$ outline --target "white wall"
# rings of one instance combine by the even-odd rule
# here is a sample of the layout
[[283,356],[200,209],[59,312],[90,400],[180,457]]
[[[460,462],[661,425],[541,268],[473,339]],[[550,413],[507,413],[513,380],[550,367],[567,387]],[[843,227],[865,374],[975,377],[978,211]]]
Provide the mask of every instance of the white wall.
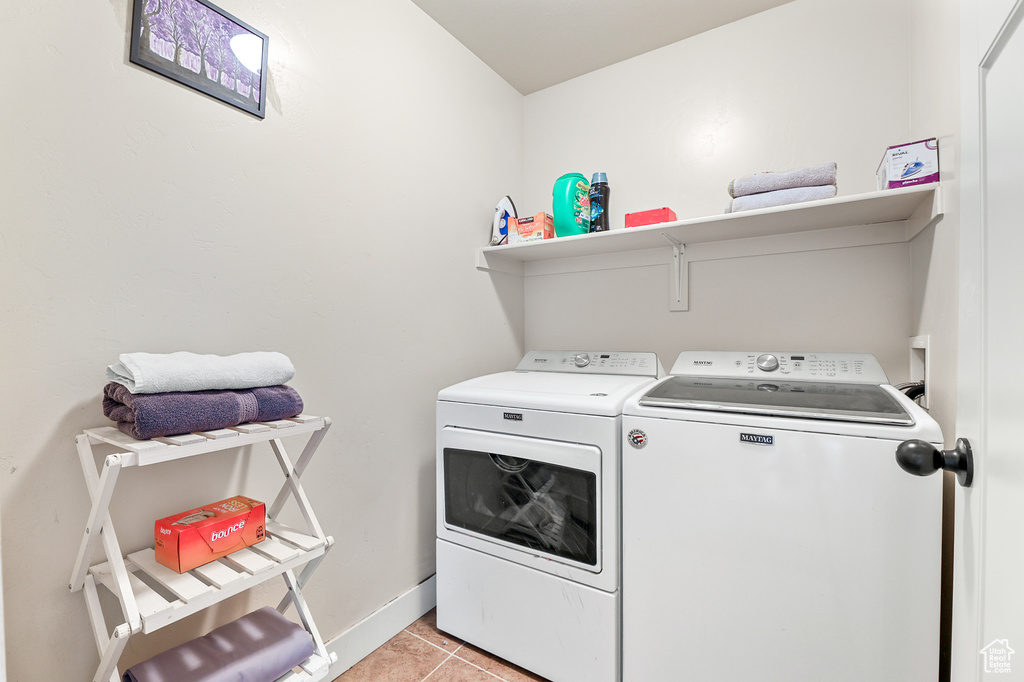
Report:
[[[219,4],[271,35],[269,113],[263,122],[127,63],[128,2],[101,4],[16,0],[0,8],[0,56],[5,64],[0,112],[0,283],[4,436],[0,443],[5,603],[10,680],[85,679],[96,663],[82,597],[65,589],[89,504],[72,443],[80,429],[105,423],[99,402],[104,367],[123,351],[278,349],[292,356],[308,411],[335,419],[307,480],[309,494],[337,544],[306,591],[324,637],[334,636],[433,573],[433,400],[436,389],[467,377],[510,367],[528,346],[654,349],[668,365],[682,348],[816,348],[875,352],[894,381],[906,377],[908,335],[931,332],[940,370],[933,411],[942,421],[954,408],[943,364],[955,353],[950,296],[941,274],[956,246],[948,192],[946,218],[911,244],[701,261],[691,264],[689,313],[667,312],[667,267],[653,266],[519,278],[472,270],[472,250],[485,242],[495,199],[511,193],[524,215],[550,209],[553,180],[566,171],[609,173],[614,227],[627,211],[669,205],[683,218],[722,212],[728,180],[753,172],[837,160],[840,195],[870,191],[881,150],[896,141],[939,134],[945,152],[955,126],[943,106],[945,66],[909,54],[931,35],[922,25],[903,39],[931,2],[801,0],[523,98],[406,0],[368,0],[282,7],[251,0]],[[276,493],[275,466],[267,453],[254,450],[252,463],[235,456],[125,473],[114,504],[121,541],[128,552],[148,544],[151,519],[224,495]],[[280,595],[276,585],[152,636],[132,639],[125,665]],[[946,37],[949,0],[929,21]]]
[[[72,442],[81,429],[106,423],[99,406],[105,367],[122,352],[188,350],[217,353],[276,348],[292,357],[298,371],[293,383],[311,412],[335,421],[307,475],[307,492],[337,544],[306,591],[324,638],[333,637],[433,573],[433,407],[437,389],[468,377],[508,367],[522,355],[523,293],[519,279],[476,272],[471,249],[486,242],[495,200],[506,193],[522,196],[523,98],[406,0],[294,3],[225,0],[218,4],[270,35],[269,112],[263,121],[127,63],[128,2],[70,3],[53,0],[13,0],[0,8],[0,60],[5,64],[0,112],[0,281],[4,434],[0,442],[4,575],[9,680],[88,680],[97,662],[82,595],[68,593],[67,582],[90,505]],[[276,493],[278,469],[269,450],[253,449],[251,461],[233,455],[123,472],[114,502],[115,524],[126,552],[151,544],[152,519],[239,492],[266,498]],[[278,585],[152,636],[133,638],[122,662],[128,665],[230,616],[280,599]]]
[[956,440],[955,426],[957,377],[958,265],[960,211],[958,166],[960,145],[959,28],[959,2],[955,0],[914,0],[910,3],[911,69],[911,137],[915,140],[937,136],[940,146],[941,180],[943,184],[944,215],[941,221],[924,231],[911,243],[913,282],[912,334],[930,336],[930,359],[929,411],[942,425],[947,446],[952,447]]
[[[840,196],[875,190],[874,171],[886,145],[936,136],[940,142],[945,217],[907,244],[750,256],[746,245],[725,246],[720,260],[700,260],[689,265],[689,312],[668,312],[668,266],[635,265],[644,258],[612,257],[568,264],[582,271],[526,277],[526,347],[654,350],[668,367],[682,349],[777,349],[869,351],[877,355],[894,383],[909,378],[909,336],[929,335],[930,411],[942,428],[948,446],[955,442],[959,199],[959,3],[955,0],[797,1],[526,97],[526,213],[551,209],[551,186],[561,173],[607,171],[612,190],[611,227],[621,229],[625,212],[670,205],[681,219],[721,213],[727,201],[726,187],[731,179],[761,170],[781,170],[832,160],[838,162]],[[949,593],[952,551],[950,535],[944,546],[943,671],[948,671]],[[950,521],[952,476],[947,476],[946,524]]]
[[[798,0],[779,7],[526,97],[526,193],[523,211],[551,210],[551,186],[561,173],[607,171],[612,193],[610,214],[613,229],[622,227],[625,212],[669,205],[681,219],[716,214],[725,209],[729,180],[761,170],[781,170],[836,160],[840,196],[874,191],[874,173],[885,146],[910,139],[908,12],[907,3],[879,0],[851,3],[838,0]],[[846,350],[876,353],[893,382],[906,379],[911,318],[910,246],[899,244],[835,250],[692,262],[689,273],[690,311],[672,313],[667,308],[667,266],[645,266],[606,271],[536,276],[526,279],[526,344],[529,348],[576,346],[654,350],[668,366],[682,349]]]
[[[946,447],[953,447],[958,436],[956,423],[957,382],[960,197],[960,50],[960,0],[912,0],[910,4],[911,74],[910,78],[912,139],[939,138],[944,217],[920,234],[911,244],[912,272],[912,334],[929,336],[928,406],[930,413],[942,426]],[[943,590],[942,612],[941,681],[949,678],[947,672],[951,648],[954,547],[954,511],[956,480],[952,474],[946,473],[944,483]]]

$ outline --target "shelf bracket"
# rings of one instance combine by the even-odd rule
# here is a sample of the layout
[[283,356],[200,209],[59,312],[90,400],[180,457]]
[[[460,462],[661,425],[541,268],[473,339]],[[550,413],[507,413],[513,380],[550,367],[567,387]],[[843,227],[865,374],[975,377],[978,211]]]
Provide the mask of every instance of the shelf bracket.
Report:
[[685,254],[685,245],[666,233],[660,234],[669,242],[672,248],[673,256],[669,285],[669,311],[674,312],[688,312],[688,265]]
[[112,454],[105,458],[100,478],[90,490],[90,494],[93,498],[92,505],[69,586],[72,591],[78,591],[83,588],[86,573],[90,565],[94,551],[101,538],[101,531],[108,518],[108,509],[121,466],[120,455]]
[[[286,606],[287,602],[293,603],[300,619],[307,632],[312,636],[317,653],[326,660],[330,660],[330,655],[327,650],[324,642],[312,618],[309,608],[293,571],[289,570],[283,574],[288,590],[286,597],[280,606]],[[283,609],[279,607],[278,611],[283,613]]]
[[[271,510],[273,514],[272,518],[276,518],[289,492],[295,500],[310,532],[321,540],[325,540],[326,536],[322,529],[309,501],[300,480],[301,470],[293,466],[284,448],[283,442],[279,439],[272,439],[270,443],[280,465],[285,478],[285,482]],[[319,443],[315,433],[310,442],[317,441],[313,446],[314,451]],[[301,459],[303,470],[308,462],[308,456]],[[312,450],[307,449],[305,453],[311,454]]]
[[[103,476],[97,473],[89,438],[84,434],[76,437],[76,444],[87,488],[94,507],[90,512],[90,520],[87,524],[74,569],[69,584],[71,591],[79,591],[83,589],[91,552],[95,547],[95,535],[99,535],[105,555],[110,567],[125,620],[131,631],[136,633],[141,627],[141,615],[131,587],[127,569],[123,561],[123,556],[113,527],[108,508],[117,476],[123,464],[123,456],[116,454],[105,458]],[[99,522],[97,529],[88,526]]]
[[935,183],[931,201],[923,201],[919,207],[905,220],[907,241],[911,240],[928,227],[934,224],[944,216],[944,204],[941,184]]

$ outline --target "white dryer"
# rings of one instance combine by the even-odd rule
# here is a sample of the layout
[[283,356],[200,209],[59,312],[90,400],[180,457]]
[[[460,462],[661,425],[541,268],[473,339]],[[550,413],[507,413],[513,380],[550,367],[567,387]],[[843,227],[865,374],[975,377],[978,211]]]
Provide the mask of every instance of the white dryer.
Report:
[[625,400],[664,375],[655,353],[555,352],[529,352],[514,371],[482,376],[440,391],[437,404],[437,618],[439,628],[555,682],[616,682],[620,677],[620,477],[621,413]]
[[623,418],[623,680],[627,682],[670,682],[674,680],[908,682],[933,682],[938,678],[942,477],[918,478],[902,471],[893,454],[901,441],[917,438],[942,447],[940,428],[926,412],[890,385],[876,359],[871,355],[807,353],[683,352],[672,367],[671,376],[627,401]]

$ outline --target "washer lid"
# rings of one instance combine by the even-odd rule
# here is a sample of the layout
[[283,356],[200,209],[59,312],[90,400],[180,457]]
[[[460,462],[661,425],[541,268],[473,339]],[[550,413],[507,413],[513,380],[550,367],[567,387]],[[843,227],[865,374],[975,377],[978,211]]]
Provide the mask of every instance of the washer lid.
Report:
[[600,416],[619,416],[626,400],[665,375],[657,354],[646,352],[567,351],[529,351],[514,371],[487,375],[468,380],[441,390],[437,396],[440,401],[575,413]]
[[666,379],[644,394],[639,401],[641,406],[728,412],[856,422],[901,425],[914,425],[914,419],[892,395],[878,385],[855,383],[832,383],[816,381],[774,381],[765,377],[752,380],[691,376],[674,376]]
[[620,416],[625,400],[657,380],[651,377],[572,374],[512,371],[478,377],[441,390],[438,397],[440,401],[555,411],[604,416]]

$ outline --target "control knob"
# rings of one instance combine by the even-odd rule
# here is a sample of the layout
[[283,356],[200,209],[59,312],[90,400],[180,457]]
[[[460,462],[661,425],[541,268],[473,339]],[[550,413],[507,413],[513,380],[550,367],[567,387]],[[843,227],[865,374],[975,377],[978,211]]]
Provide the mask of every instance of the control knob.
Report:
[[777,370],[779,366],[778,358],[774,355],[770,354],[763,354],[756,358],[757,367],[761,370],[767,372],[771,372]]
[[574,356],[573,361],[576,367],[583,368],[590,364],[590,356],[586,353],[579,353]]

